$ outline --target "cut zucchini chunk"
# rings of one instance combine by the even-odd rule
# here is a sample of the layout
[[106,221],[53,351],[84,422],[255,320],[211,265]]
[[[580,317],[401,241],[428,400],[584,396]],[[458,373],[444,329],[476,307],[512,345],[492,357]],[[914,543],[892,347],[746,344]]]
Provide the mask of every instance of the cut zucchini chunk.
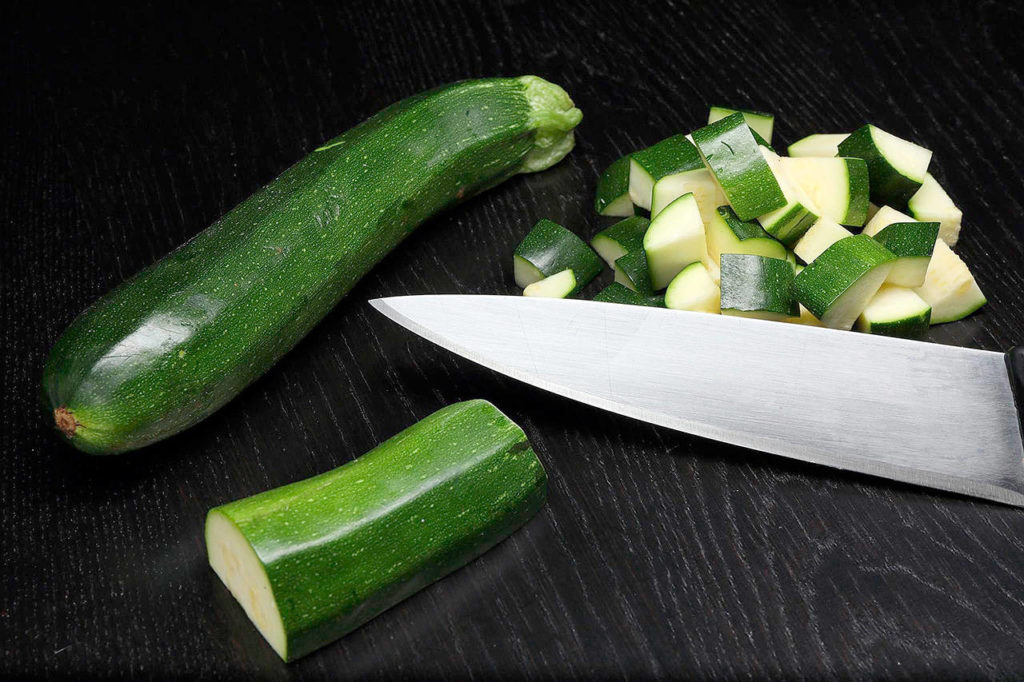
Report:
[[700,168],[666,176],[656,182],[653,190],[651,212],[652,219],[679,197],[685,194],[693,194],[696,200],[702,217],[705,222],[709,221],[717,207],[726,203],[725,195],[710,172],[702,163]]
[[709,261],[720,267],[721,255],[728,253],[751,254],[786,260],[787,249],[765,231],[758,223],[751,221],[742,221],[729,206],[718,207],[712,221],[706,225],[706,242]]
[[599,214],[605,216],[633,216],[636,212],[629,193],[630,165],[630,158],[628,154],[620,158],[611,164],[602,174],[599,179],[595,196],[595,211]]
[[908,200],[918,191],[924,181],[932,154],[930,150],[898,137],[869,124],[855,131],[838,145],[840,156],[861,158],[866,161],[869,173],[871,202],[881,205],[886,204],[901,208],[907,205]]
[[630,157],[630,194],[632,201],[636,206],[648,210],[652,208],[653,189],[656,182],[669,175],[701,169],[703,163],[693,144],[682,135],[675,135],[643,150],[633,153]]
[[593,301],[623,304],[647,306],[652,307],[665,307],[665,302],[664,297],[656,295],[654,296],[643,296],[636,292],[617,282],[613,282],[606,287],[593,298]]
[[796,276],[793,286],[797,299],[828,328],[850,329],[859,316],[886,279],[896,257],[872,238],[862,234],[838,241],[828,248]]
[[[416,423],[364,455],[334,470],[211,509],[206,517],[205,538],[210,566],[274,650],[286,661],[292,661],[334,641],[486,552],[528,521],[543,505],[547,490],[545,471],[521,428],[484,399],[452,404]],[[393,621],[402,623],[401,613]]]
[[838,145],[849,136],[846,132],[842,134],[811,134],[790,145],[787,151],[789,157],[799,158],[814,157],[824,158],[839,156]]
[[682,270],[672,281],[669,285],[665,295],[665,304],[668,308],[718,314],[720,310],[720,290],[718,285],[702,262],[691,264]]
[[567,269],[528,285],[523,290],[523,295],[532,297],[565,298],[578,291],[578,282],[572,269]]
[[737,215],[743,220],[750,220],[785,206],[787,199],[751,130],[746,124],[742,114],[736,113],[695,131],[692,135],[698,150]]
[[897,257],[887,278],[887,283],[901,287],[918,287],[923,285],[939,233],[939,224],[935,222],[904,222],[890,224],[874,235],[874,239],[884,246]]
[[790,180],[779,156],[767,149],[761,147],[761,152],[775,176],[786,199],[786,205],[758,217],[758,220],[767,232],[787,246],[793,246],[820,216],[820,211],[806,193],[795,183]]
[[514,259],[515,281],[520,288],[524,288],[545,278],[568,269],[573,269],[577,287],[582,288],[599,274],[602,268],[601,261],[591,248],[576,235],[562,226],[547,219],[541,219],[531,230],[515,250]]
[[866,222],[869,200],[869,182],[866,161],[857,158],[835,157],[831,158],[781,158],[781,164],[786,178],[797,185],[823,215],[842,225],[861,226]]
[[911,197],[908,203],[908,210],[916,220],[930,222],[934,221],[940,224],[939,236],[949,247],[954,247],[958,240],[961,228],[962,212],[953,202],[945,191],[931,174],[927,173],[920,189]]
[[707,123],[711,124],[736,113],[741,113],[748,126],[754,131],[769,145],[772,139],[774,123],[774,115],[767,113],[750,110],[711,106]]
[[591,245],[596,252],[610,267],[614,268],[615,261],[628,252],[642,248],[643,239],[650,225],[650,220],[640,216],[636,216],[618,222],[597,233],[591,241]]
[[856,328],[860,331],[874,334],[910,338],[918,338],[926,332],[930,324],[931,308],[913,289],[887,284],[881,287],[858,318]]
[[693,194],[687,194],[678,198],[650,221],[650,225],[643,239],[643,248],[646,253],[652,285],[655,291],[665,288],[684,267],[700,260],[706,248],[704,224],[699,210],[697,201]]
[[867,223],[862,230],[862,234],[874,237],[883,229],[891,224],[900,223],[915,222],[913,218],[889,206],[882,206],[877,209],[874,215]]
[[914,291],[932,307],[931,324],[938,324],[960,320],[976,311],[987,302],[985,297],[965,263],[949,247],[945,242],[940,240],[935,243],[935,248],[923,285]]
[[654,293],[647,256],[643,248],[639,248],[625,254],[615,261],[614,269],[615,275],[615,281],[644,296],[652,296]]
[[833,244],[841,239],[853,236],[851,232],[829,217],[821,216],[801,238],[794,247],[795,254],[805,263],[813,262],[816,258]]
[[782,321],[799,316],[799,307],[793,293],[794,272],[791,264],[784,260],[749,254],[723,254],[721,261],[721,295],[720,306],[721,314]]

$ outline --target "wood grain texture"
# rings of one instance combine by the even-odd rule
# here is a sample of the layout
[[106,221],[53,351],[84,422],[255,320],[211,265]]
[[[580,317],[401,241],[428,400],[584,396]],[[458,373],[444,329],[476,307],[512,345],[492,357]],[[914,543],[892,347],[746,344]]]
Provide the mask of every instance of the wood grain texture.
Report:
[[[225,10],[144,4],[74,16],[41,5],[2,10],[0,208],[4,238],[0,258],[2,373],[0,488],[0,677],[241,679],[420,678],[681,677],[1020,678],[1024,669],[1024,514],[1016,510],[777,459],[618,418],[524,387],[404,333],[368,307],[369,297],[416,293],[515,293],[509,255],[530,225],[545,216],[588,236],[602,227],[591,209],[593,186],[602,167],[625,152],[697,125],[711,102],[775,111],[782,145],[812,132],[846,131],[868,120],[936,149],[935,173],[967,216],[959,252],[974,269],[990,304],[971,320],[933,329],[931,340],[994,350],[1024,341],[1022,181],[1024,87],[1018,70],[1024,14],[1014,3],[946,3],[936,13],[870,0],[853,8],[691,3],[407,2],[272,5]],[[408,94],[462,77],[534,72],[566,87],[585,114],[576,151],[560,167],[536,176],[519,178],[429,223],[379,266],[276,368],[202,426],[125,458],[88,458],[58,443],[39,412],[38,380],[45,353],[67,323],[98,296],[203,228],[323,140]],[[201,531],[204,514],[212,506],[336,467],[447,403],[477,397],[491,400],[526,429],[551,476],[549,504],[530,524],[495,550],[332,646],[287,667],[277,660],[206,565]],[[591,295],[611,279],[608,272],[584,293]]]

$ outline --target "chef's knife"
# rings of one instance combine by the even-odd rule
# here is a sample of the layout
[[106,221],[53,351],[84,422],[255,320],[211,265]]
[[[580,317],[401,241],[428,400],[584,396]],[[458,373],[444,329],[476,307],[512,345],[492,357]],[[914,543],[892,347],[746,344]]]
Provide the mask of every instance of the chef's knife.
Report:
[[1024,507],[1024,458],[1018,402],[1024,401],[1024,346],[1006,354],[737,317],[599,302],[510,296],[427,295],[395,297],[370,301],[381,313],[424,338],[484,366],[530,384],[602,409],[673,429],[787,457]]

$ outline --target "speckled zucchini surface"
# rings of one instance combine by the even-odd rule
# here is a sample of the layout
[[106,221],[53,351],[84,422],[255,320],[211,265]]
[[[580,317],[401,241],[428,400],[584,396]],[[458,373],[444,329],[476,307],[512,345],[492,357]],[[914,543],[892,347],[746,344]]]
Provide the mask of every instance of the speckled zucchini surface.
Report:
[[539,171],[561,160],[573,147],[573,129],[582,118],[564,89],[534,76],[482,80],[453,83],[400,101],[318,148],[190,241],[105,296],[75,320],[53,347],[44,370],[43,392],[56,427],[75,446],[89,453],[106,454],[136,449],[194,425],[226,403],[291,349],[369,270],[429,216],[519,173]]
[[532,517],[546,500],[546,473],[522,430],[489,402],[476,399],[451,405],[421,420],[354,461],[327,473],[211,509],[206,522],[206,543],[211,566],[284,661],[296,659],[340,637],[488,550]]

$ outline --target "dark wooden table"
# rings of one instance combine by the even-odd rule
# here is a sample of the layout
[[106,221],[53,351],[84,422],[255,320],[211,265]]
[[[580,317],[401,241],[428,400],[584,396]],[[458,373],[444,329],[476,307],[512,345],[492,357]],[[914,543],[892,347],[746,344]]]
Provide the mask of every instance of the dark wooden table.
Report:
[[[934,329],[931,340],[993,350],[1024,341],[1023,129],[1022,10],[1011,3],[926,4],[902,11],[888,1],[809,11],[799,3],[745,7],[729,3],[580,3],[339,3],[335,6],[215,9],[144,5],[74,14],[41,5],[2,10],[0,228],[2,386],[0,496],[0,677],[240,678],[747,677],[1017,677],[1024,674],[1024,512],[795,463],[622,419],[534,390],[465,362],[399,329],[368,308],[369,297],[417,293],[513,293],[511,250],[535,219],[550,217],[588,236],[600,226],[590,207],[596,175],[617,155],[703,123],[708,103],[746,105],[778,113],[777,138],[783,145],[811,132],[844,131],[869,120],[934,148],[934,168],[967,216],[959,252],[974,269],[990,304],[971,320]],[[565,86],[585,113],[577,149],[561,166],[539,176],[521,177],[430,222],[373,271],[323,323],[272,371],[205,423],[174,439],[128,456],[90,459],[58,443],[40,411],[36,388],[45,353],[69,321],[98,296],[197,232],[318,144],[395,100],[444,82],[482,75],[536,73]],[[550,473],[550,501],[537,518],[495,550],[337,643],[292,665],[280,663],[206,565],[201,525],[209,507],[334,468],[444,404],[473,397],[489,398],[526,428]]]

